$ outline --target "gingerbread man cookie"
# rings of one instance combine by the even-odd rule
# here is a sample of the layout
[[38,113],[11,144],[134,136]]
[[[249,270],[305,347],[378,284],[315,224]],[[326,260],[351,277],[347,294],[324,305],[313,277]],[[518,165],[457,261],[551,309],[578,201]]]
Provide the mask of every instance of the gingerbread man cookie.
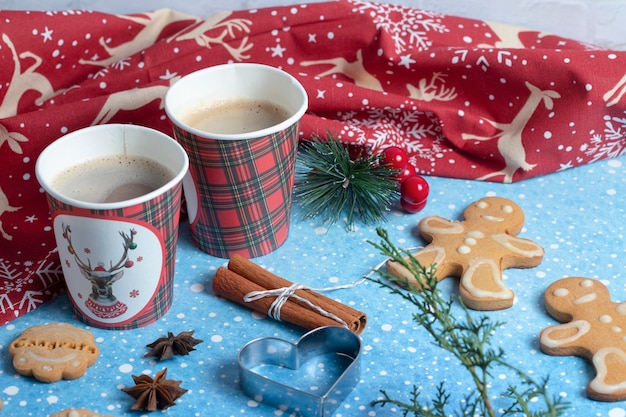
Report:
[[601,401],[619,401],[626,400],[626,302],[618,303],[610,301],[610,294],[606,286],[597,280],[581,277],[570,277],[558,280],[549,286],[545,292],[546,309],[550,316],[564,324],[554,325],[543,329],[540,334],[540,347],[543,352],[552,355],[583,357],[592,362],[596,375],[587,387],[587,394],[590,398]]
[[[465,221],[453,221],[437,216],[429,216],[422,219],[417,226],[421,235],[429,244],[412,255],[423,265],[428,267],[434,264],[436,268],[436,277],[439,282],[447,277],[460,277],[460,296],[467,307],[476,310],[497,310],[512,307],[515,294],[502,282],[502,270],[510,268],[527,268],[537,266],[542,260],[544,253],[543,248],[530,240],[516,237],[521,231],[524,221],[524,214],[521,208],[511,200],[500,197],[485,197],[471,204],[464,211]],[[400,264],[391,261],[387,263],[387,271],[398,278],[400,282],[418,291],[421,287],[412,274]]]

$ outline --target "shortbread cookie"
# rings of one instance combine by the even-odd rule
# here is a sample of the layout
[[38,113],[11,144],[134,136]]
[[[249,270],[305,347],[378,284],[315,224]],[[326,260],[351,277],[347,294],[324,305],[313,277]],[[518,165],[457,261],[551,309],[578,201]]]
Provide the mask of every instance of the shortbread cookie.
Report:
[[82,408],[70,408],[52,414],[48,417],[114,417],[110,415],[104,415]]
[[53,323],[49,324],[33,326],[25,330],[22,335],[13,341],[9,347],[9,351],[13,358],[13,364],[16,371],[24,376],[31,376],[43,382],[53,382],[63,379],[75,379],[84,375],[88,367],[94,364],[99,354],[99,349],[95,343],[93,334],[86,330],[77,328],[67,323]]
[[[412,255],[427,269],[433,264],[436,269],[436,277],[439,282],[448,277],[460,277],[460,296],[467,307],[476,310],[497,310],[512,307],[515,293],[502,282],[502,270],[510,268],[528,268],[536,266],[541,262],[544,254],[543,248],[530,240],[516,237],[521,231],[524,221],[524,214],[521,208],[511,200],[500,197],[485,197],[471,204],[464,211],[464,221],[453,221],[437,216],[429,216],[422,219],[417,226],[421,235],[429,244]],[[387,263],[387,271],[398,278],[398,282],[416,290],[422,288],[413,275],[399,263],[391,261]]]
[[540,334],[540,347],[543,352],[551,355],[583,357],[592,363],[595,370],[595,376],[587,386],[587,395],[594,400],[605,401],[626,401],[626,354],[624,342],[626,335],[626,302],[618,303],[610,301],[610,294],[606,286],[599,281],[582,277],[570,277],[558,280],[547,288],[544,296],[546,309],[550,316],[564,324],[554,325],[543,329]]

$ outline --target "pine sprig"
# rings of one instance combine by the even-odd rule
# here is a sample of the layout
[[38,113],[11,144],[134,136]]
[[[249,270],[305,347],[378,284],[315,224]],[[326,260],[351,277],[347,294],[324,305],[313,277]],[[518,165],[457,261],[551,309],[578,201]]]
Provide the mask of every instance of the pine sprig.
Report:
[[352,159],[349,149],[328,133],[326,140],[316,137],[309,141],[302,142],[299,149],[294,194],[305,210],[302,218],[307,219],[322,216],[325,224],[329,226],[337,222],[342,214],[346,215],[346,227],[350,228],[357,217],[367,225],[385,220],[385,214],[399,197],[398,185],[392,176],[398,172],[381,163],[379,155],[368,156],[358,155]]
[[372,279],[378,284],[415,305],[418,310],[413,316],[414,321],[420,324],[433,338],[436,345],[452,354],[468,372],[476,390],[464,398],[459,405],[460,413],[448,412],[450,395],[446,390],[442,381],[434,398],[429,402],[421,402],[419,389],[414,385],[410,402],[395,400],[382,390],[382,398],[372,402],[372,405],[390,405],[398,407],[405,417],[411,415],[415,417],[443,417],[451,415],[473,416],[477,415],[495,417],[496,411],[491,401],[491,379],[496,367],[503,367],[517,376],[523,389],[511,386],[499,396],[510,401],[509,406],[501,411],[500,416],[512,416],[553,417],[560,416],[569,407],[569,403],[558,396],[550,396],[547,390],[548,377],[538,382],[516,367],[506,361],[503,349],[492,349],[492,339],[496,332],[504,323],[492,320],[487,316],[474,317],[458,298],[462,311],[461,315],[452,312],[453,298],[444,299],[437,288],[438,282],[435,275],[436,265],[426,267],[422,265],[407,251],[398,249],[392,244],[386,231],[378,227],[377,231],[381,243],[369,242],[390,260],[400,263],[409,270],[418,282],[421,291],[405,291],[400,287],[411,288],[406,284],[399,286],[393,283],[400,279],[384,271],[377,271],[386,280]]

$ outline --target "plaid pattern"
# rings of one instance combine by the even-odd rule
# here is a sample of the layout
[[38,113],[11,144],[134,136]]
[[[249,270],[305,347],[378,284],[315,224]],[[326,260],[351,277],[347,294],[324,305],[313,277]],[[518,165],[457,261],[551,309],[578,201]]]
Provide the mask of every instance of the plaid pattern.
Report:
[[80,320],[96,327],[105,327],[112,330],[124,330],[142,327],[154,322],[165,314],[171,305],[173,297],[174,275],[182,190],[182,183],[178,183],[172,188],[161,195],[144,203],[124,208],[108,210],[91,210],[74,207],[48,196],[48,201],[52,212],[61,212],[96,218],[124,218],[146,223],[158,232],[164,246],[164,262],[155,295],[145,307],[130,320],[118,325],[111,325],[95,322],[89,317],[83,315],[78,307],[74,305],[74,310]]
[[268,254],[284,243],[288,235],[293,189],[298,136],[297,123],[284,130],[261,138],[249,140],[215,140],[198,137],[176,126],[174,128],[175,137],[187,152],[190,159],[190,170],[198,195],[198,213],[191,225],[192,240],[201,250],[218,257],[227,258],[236,253],[248,258],[252,258]]

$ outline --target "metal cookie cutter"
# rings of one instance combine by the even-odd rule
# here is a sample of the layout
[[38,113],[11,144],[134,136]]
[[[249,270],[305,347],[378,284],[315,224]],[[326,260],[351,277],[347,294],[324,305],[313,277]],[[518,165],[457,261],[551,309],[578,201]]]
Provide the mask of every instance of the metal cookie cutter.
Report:
[[[283,411],[306,417],[330,417],[341,402],[356,385],[360,377],[360,364],[361,342],[360,337],[347,328],[336,326],[328,326],[315,329],[302,336],[295,344],[281,339],[270,337],[259,338],[249,342],[239,351],[238,360],[241,387],[245,394],[255,400],[275,407]],[[270,365],[297,370],[313,357],[332,354],[345,363],[349,363],[326,391],[319,395],[289,383],[279,382],[257,371],[265,365]]]

